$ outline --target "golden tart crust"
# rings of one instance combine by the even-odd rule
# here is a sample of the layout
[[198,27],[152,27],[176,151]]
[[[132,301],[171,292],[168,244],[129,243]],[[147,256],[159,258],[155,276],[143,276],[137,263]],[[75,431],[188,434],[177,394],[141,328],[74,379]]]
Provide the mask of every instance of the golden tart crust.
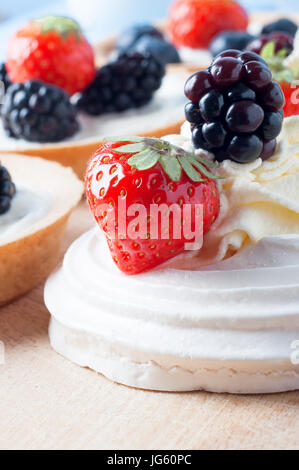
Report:
[[49,192],[49,197],[52,196],[49,206],[43,216],[29,227],[9,237],[0,247],[0,307],[5,304],[25,294],[45,279],[56,266],[60,255],[60,248],[66,225],[72,210],[82,198],[83,186],[71,169],[67,169],[56,163],[46,161],[40,158],[32,158],[12,154],[10,155],[1,155],[1,162],[10,172],[14,181],[22,181],[31,190],[38,191],[38,186],[47,185]]

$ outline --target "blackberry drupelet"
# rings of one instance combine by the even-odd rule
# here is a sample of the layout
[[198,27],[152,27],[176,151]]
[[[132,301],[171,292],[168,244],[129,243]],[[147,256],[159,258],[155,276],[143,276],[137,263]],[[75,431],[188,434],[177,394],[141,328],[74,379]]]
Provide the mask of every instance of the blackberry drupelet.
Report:
[[1,63],[0,66],[0,83],[1,81],[4,85],[4,91],[6,92],[8,88],[11,84],[11,82],[7,72],[5,63]]
[[272,75],[264,60],[254,52],[226,51],[215,58],[211,66],[207,70],[198,72],[190,77],[186,83],[185,94],[190,101],[185,108],[187,120],[191,123],[192,137],[194,146],[214,153],[216,160],[221,161],[229,159],[239,163],[248,163],[260,158],[264,160],[269,158],[274,154],[276,147],[276,139],[282,129],[284,97],[283,93],[278,83],[272,81]]
[[4,100],[5,95],[8,88],[11,84],[11,82],[7,72],[5,63],[1,63],[0,66],[0,112],[1,110],[2,104]]
[[16,190],[15,186],[7,169],[0,164],[0,215],[2,215],[9,211],[11,204],[13,198],[16,192]]
[[75,98],[74,102],[78,109],[92,115],[100,115],[105,113],[120,112],[130,109],[142,107],[151,101],[155,91],[160,88],[165,72],[165,67],[149,53],[130,52],[121,56],[115,61],[106,65],[98,70],[95,80],[86,90]]
[[46,84],[40,81],[34,80],[19,84],[13,84],[8,89],[1,112],[3,120],[4,129],[9,136],[18,139],[22,138],[28,141],[44,143],[53,142],[58,142],[74,135],[79,129],[79,125],[77,119],[77,110],[71,103],[68,94],[63,90],[55,86]]

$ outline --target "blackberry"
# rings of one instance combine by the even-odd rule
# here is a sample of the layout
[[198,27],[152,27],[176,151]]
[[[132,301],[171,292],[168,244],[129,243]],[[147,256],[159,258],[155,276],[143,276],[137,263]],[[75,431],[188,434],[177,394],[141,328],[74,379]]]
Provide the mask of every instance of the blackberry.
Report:
[[131,52],[121,55],[117,60],[106,65],[98,70],[96,77],[93,83],[74,99],[74,103],[78,109],[92,115],[100,115],[105,113],[120,112],[133,108],[138,108],[143,106],[150,102],[156,90],[160,88],[165,72],[165,67],[149,53]]
[[198,72],[189,78],[185,87],[185,94],[190,101],[185,108],[187,120],[191,123],[192,137],[194,146],[214,153],[216,160],[221,161],[229,159],[239,163],[248,163],[260,158],[266,160],[274,154],[276,147],[276,139],[282,129],[284,97],[283,93],[278,83],[272,81],[272,75],[264,60],[255,53],[231,50],[226,51],[215,58],[211,66],[207,70]]
[[254,36],[244,31],[226,31],[222,32],[213,38],[209,46],[209,50],[214,57],[225,51],[225,50],[232,49],[244,50],[249,43],[254,39]]
[[287,18],[282,18],[278,20],[263,27],[262,32],[262,34],[268,34],[276,32],[285,32],[289,34],[294,38],[296,34],[298,29],[298,25],[289,19]]
[[19,84],[13,84],[8,88],[2,108],[1,112],[3,120],[4,129],[9,136],[17,139],[22,138],[28,141],[44,143],[49,142],[58,142],[74,135],[79,129],[79,125],[77,119],[77,110],[71,103],[68,94],[63,90],[55,86],[46,84],[40,81],[34,80]]
[[180,63],[181,61],[179,54],[176,48],[170,42],[165,39],[149,36],[144,36],[137,41],[133,49],[138,52],[144,53],[146,52],[150,53],[158,60],[164,65],[176,63]]
[[153,26],[149,24],[137,24],[132,26],[121,32],[117,39],[116,43],[116,47],[120,54],[125,53],[130,51],[142,37],[152,37],[156,38],[163,39],[163,34],[158,29]]
[[4,85],[4,91],[6,92],[8,88],[11,84],[11,82],[7,72],[5,63],[1,63],[0,66],[0,83],[1,81]]
[[11,84],[11,82],[7,72],[5,63],[1,63],[0,66],[0,110],[1,108],[2,102],[3,104],[5,94],[8,88]]
[[7,169],[0,164],[0,215],[2,215],[6,213],[10,209],[12,200],[16,192],[16,190],[15,186]]
[[285,32],[275,32],[268,34],[264,34],[255,39],[247,44],[246,50],[260,54],[262,53],[264,47],[269,43],[274,41],[275,49],[275,54],[282,50],[286,52],[286,55],[289,55],[293,51],[294,45],[294,38],[289,34]]

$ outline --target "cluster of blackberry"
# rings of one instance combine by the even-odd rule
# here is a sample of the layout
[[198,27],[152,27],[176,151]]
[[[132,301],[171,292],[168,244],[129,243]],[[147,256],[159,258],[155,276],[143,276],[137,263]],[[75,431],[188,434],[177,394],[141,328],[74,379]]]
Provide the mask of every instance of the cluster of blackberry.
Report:
[[71,104],[69,95],[58,87],[34,80],[23,83],[18,83],[12,84],[11,82],[4,63],[0,64],[0,80],[4,85],[4,90],[5,94],[1,108],[1,114],[4,128],[8,136],[18,139],[23,139],[34,142],[57,142],[72,136],[78,131],[79,127],[76,108]]
[[47,85],[40,81],[29,81],[24,83],[17,83],[8,87],[4,103],[2,107],[2,115],[4,128],[9,136],[15,138],[23,138],[28,141],[37,142],[56,142],[72,136],[78,131],[79,127],[77,119],[77,111],[74,106],[70,103],[69,95],[63,90],[53,85]]
[[98,70],[95,80],[81,93],[74,96],[71,100],[68,94],[58,87],[34,80],[23,83],[11,84],[4,63],[0,69],[0,79],[4,83],[6,94],[1,111],[5,131],[11,137],[18,139],[22,138],[28,141],[44,143],[49,142],[58,142],[74,135],[79,130],[79,124],[77,119],[79,110],[95,116],[105,113],[121,112],[129,109],[142,107],[151,101],[156,90],[160,88],[165,72],[165,66],[150,53],[129,52],[119,56],[117,60],[106,65]]
[[7,169],[0,164],[0,215],[2,215],[6,213],[10,209],[12,200],[16,192],[16,190],[15,186]]
[[0,66],[0,82],[2,82],[4,86],[4,91],[6,92],[11,83],[10,79],[7,72],[5,63],[1,63]]
[[106,65],[97,71],[97,75],[93,83],[76,98],[75,103],[78,109],[92,115],[99,115],[112,112],[119,112],[130,109],[142,107],[151,101],[156,90],[160,88],[165,73],[165,69],[163,65],[149,53],[141,53],[132,51],[121,55],[117,60]]
[[243,52],[235,50],[228,50],[216,57],[210,67],[191,76],[186,83],[185,92],[187,98],[191,100],[186,107],[186,118],[191,123],[193,143],[196,148],[200,148],[210,151],[215,154],[216,160],[221,161],[228,159],[241,163],[252,162],[258,158],[267,159],[274,154],[276,146],[276,138],[282,129],[283,115],[284,95],[278,83],[272,81],[272,74],[265,61],[258,55],[252,52]]

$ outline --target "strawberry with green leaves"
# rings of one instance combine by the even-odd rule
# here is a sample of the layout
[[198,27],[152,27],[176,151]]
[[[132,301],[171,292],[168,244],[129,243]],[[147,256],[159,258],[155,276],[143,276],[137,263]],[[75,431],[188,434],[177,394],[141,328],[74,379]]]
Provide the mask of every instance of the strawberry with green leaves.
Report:
[[85,37],[78,23],[70,18],[54,16],[47,16],[36,20],[31,21],[11,38],[9,45],[6,66],[10,80],[14,83],[22,83],[29,80],[39,80],[62,88],[71,95],[84,89],[92,82],[95,76],[95,62],[93,49]]
[[285,65],[285,60],[289,53],[288,49],[284,48],[276,51],[277,47],[274,40],[266,44],[261,51],[261,56],[267,63],[272,73],[273,77],[279,84],[285,96],[284,115],[286,117],[297,115],[299,115],[299,63],[297,71],[286,66]]
[[[187,152],[162,140],[150,138],[124,137],[105,143],[95,154],[88,167],[85,184],[88,202],[96,220],[106,236],[113,260],[121,271],[128,275],[137,274],[154,268],[164,262],[182,253],[186,243],[192,242],[182,229],[181,236],[177,237],[177,228],[175,224],[178,220],[181,230],[186,221],[184,209],[187,205],[190,209],[191,219],[190,229],[194,232],[195,228],[196,209],[200,206],[203,210],[201,222],[201,232],[207,233],[218,216],[220,207],[218,188],[216,182],[217,177],[209,169],[215,165],[197,156]],[[173,205],[178,209],[179,220],[173,213],[169,214],[169,233],[165,234],[160,226],[153,231],[152,208],[163,206],[170,210]],[[139,214],[146,214],[146,219],[136,219],[136,212],[129,212],[132,207],[140,208]],[[125,213],[125,227],[119,227],[119,217]],[[140,224],[144,225],[142,232]],[[161,219],[156,219],[161,223]]]

